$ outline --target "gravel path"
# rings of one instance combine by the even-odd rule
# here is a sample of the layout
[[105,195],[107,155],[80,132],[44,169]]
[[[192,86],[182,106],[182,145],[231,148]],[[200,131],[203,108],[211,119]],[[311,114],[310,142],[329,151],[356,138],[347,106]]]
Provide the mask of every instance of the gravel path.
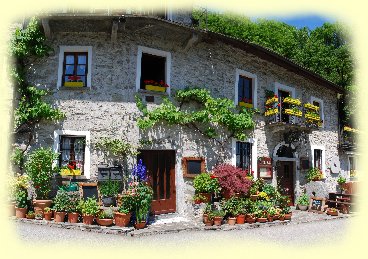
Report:
[[158,235],[135,237],[98,233],[69,229],[58,228],[40,225],[28,224],[17,222],[13,222],[20,239],[29,245],[33,244],[61,244],[63,243],[84,246],[90,246],[94,248],[98,248],[104,245],[109,244],[114,247],[125,248],[133,245],[156,246],[170,246],[174,247],[182,244],[191,245],[198,244],[199,241],[203,245],[215,242],[221,244],[220,241],[229,240],[239,241],[245,244],[252,242],[263,242],[268,241],[270,245],[303,246],[330,244],[338,241],[342,241],[346,235],[347,226],[350,220],[348,219],[334,219],[336,220],[320,221],[291,225],[282,225],[270,227],[227,231],[211,230],[203,231],[185,231],[177,233],[170,233]]

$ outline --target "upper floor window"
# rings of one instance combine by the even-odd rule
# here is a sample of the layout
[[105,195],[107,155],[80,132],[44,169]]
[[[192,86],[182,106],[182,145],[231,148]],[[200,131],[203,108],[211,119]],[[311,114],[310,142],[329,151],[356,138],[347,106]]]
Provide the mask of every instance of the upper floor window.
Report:
[[284,99],[287,97],[295,98],[295,88],[281,84],[276,82],[275,85],[275,89],[274,93],[278,96],[278,100],[280,105],[279,108],[279,115],[280,113],[279,121],[284,122],[291,123],[295,122],[294,121],[292,117],[291,119],[289,115],[285,113],[285,109],[289,109],[291,108],[290,104],[284,102]]
[[66,87],[91,87],[91,77],[92,53],[92,46],[60,46],[59,60],[58,77],[57,87],[65,86]]
[[171,59],[171,54],[168,52],[141,46],[138,46],[137,65],[136,87],[137,91],[140,89],[144,89],[152,91],[157,91],[170,93],[170,81]]
[[248,108],[257,108],[257,76],[246,71],[245,71],[238,69],[236,71],[236,75],[235,98],[235,104],[241,106]]
[[319,109],[318,113],[322,122],[322,128],[324,125],[324,108],[323,101],[320,99],[312,96],[311,99],[311,103],[316,106],[320,108]]

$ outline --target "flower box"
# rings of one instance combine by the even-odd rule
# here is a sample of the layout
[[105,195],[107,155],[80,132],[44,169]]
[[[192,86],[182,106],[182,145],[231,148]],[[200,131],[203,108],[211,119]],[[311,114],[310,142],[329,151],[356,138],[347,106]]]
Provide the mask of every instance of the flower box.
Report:
[[309,103],[305,103],[307,104],[304,104],[304,107],[310,110],[318,111],[319,109],[319,107]]
[[79,169],[61,169],[60,174],[61,175],[81,175],[81,170]]
[[316,121],[320,121],[320,116],[316,115],[308,114],[309,113],[305,114],[305,118],[309,120]]
[[240,101],[238,104],[240,106],[247,108],[253,108],[253,104],[252,103],[248,103]]
[[285,114],[293,115],[299,117],[301,117],[302,116],[302,112],[298,110],[299,111],[296,111],[292,109],[285,109]]
[[158,92],[164,92],[166,91],[166,87],[161,86],[149,85],[145,85],[146,90]]
[[274,103],[277,103],[278,102],[278,98],[277,97],[273,97],[268,99],[267,98],[266,105],[269,105]]
[[66,82],[65,81],[64,86],[69,87],[82,87],[84,86],[84,82]]
[[301,105],[301,101],[299,99],[295,99],[290,97],[285,97],[287,98],[284,98],[283,102],[286,103],[292,104],[294,105],[299,106]]
[[268,109],[265,113],[264,115],[267,116],[271,116],[278,113],[278,111],[279,113],[278,108],[273,108],[275,109]]

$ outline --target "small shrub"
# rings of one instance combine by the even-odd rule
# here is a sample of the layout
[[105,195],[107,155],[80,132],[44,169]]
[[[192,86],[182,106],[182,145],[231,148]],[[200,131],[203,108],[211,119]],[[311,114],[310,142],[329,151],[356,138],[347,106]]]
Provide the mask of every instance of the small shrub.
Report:
[[82,200],[79,202],[79,209],[83,215],[93,216],[97,215],[100,210],[100,206],[98,204],[96,199],[94,198],[88,197],[86,201]]
[[216,178],[212,175],[208,173],[201,173],[194,178],[193,182],[193,186],[195,189],[196,193],[218,193],[220,189],[219,182],[217,178]]
[[303,195],[299,196],[296,202],[297,204],[305,206],[308,206],[310,202],[310,197],[306,194],[301,194]]
[[113,181],[109,180],[106,182],[102,182],[99,187],[100,192],[102,196],[109,197],[116,197],[119,192],[119,190],[120,186],[118,181]]

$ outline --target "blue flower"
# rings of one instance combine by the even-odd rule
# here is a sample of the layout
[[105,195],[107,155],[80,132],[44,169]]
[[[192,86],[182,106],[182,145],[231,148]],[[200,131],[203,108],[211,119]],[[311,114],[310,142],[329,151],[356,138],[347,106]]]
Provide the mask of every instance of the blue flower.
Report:
[[132,173],[133,177],[137,178],[137,180],[141,182],[142,181],[146,181],[147,179],[146,168],[147,167],[143,165],[142,159],[140,159],[137,165],[134,166],[133,169]]

